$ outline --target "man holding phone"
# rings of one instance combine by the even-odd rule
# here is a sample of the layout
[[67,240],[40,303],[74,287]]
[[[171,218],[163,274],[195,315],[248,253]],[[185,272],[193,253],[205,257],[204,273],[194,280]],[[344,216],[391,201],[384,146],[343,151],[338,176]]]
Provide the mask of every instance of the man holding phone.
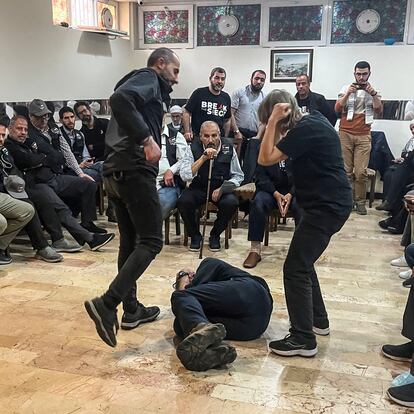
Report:
[[345,169],[348,178],[353,187],[354,202],[357,214],[366,215],[367,211],[365,206],[366,202],[366,189],[368,178],[367,171],[371,149],[371,125],[374,120],[374,115],[382,112],[382,107],[381,97],[368,80],[371,74],[369,62],[361,61],[355,65],[354,72],[355,81],[349,85],[344,86],[339,93],[335,106],[335,111],[341,113],[339,129],[339,134],[344,161]]
[[296,226],[300,222],[301,211],[296,202],[294,189],[290,167],[290,160],[285,160],[271,166],[267,166],[257,165],[255,173],[256,194],[250,204],[248,239],[251,243],[250,251],[242,266],[246,268],[254,268],[261,260],[261,245],[265,230],[266,221],[272,210],[278,208],[280,213],[281,217],[285,217],[289,209],[294,217]]
[[67,106],[60,109],[59,114],[60,121],[62,125],[60,128],[61,132],[71,149],[80,167],[84,173],[90,176],[98,183],[102,181],[103,161],[95,162],[93,157],[91,157],[85,142],[85,138],[82,132],[76,129],[75,128],[75,113],[73,109]]

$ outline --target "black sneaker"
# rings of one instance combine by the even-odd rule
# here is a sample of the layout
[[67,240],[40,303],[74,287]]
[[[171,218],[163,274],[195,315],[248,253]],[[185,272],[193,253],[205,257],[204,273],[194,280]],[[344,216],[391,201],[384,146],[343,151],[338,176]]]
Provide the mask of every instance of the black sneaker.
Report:
[[114,239],[115,235],[114,233],[103,234],[99,234],[95,233],[91,242],[87,242],[87,243],[92,251],[94,251],[98,250]]
[[102,298],[97,296],[96,298],[84,302],[85,309],[90,317],[94,322],[96,327],[97,332],[101,339],[108,345],[112,347],[115,347],[117,343],[116,337],[119,327],[117,317],[116,310],[112,310],[106,307]]
[[210,236],[209,241],[209,250],[215,252],[219,251],[221,250],[220,237],[218,236]]
[[192,360],[182,362],[185,368],[192,371],[196,371],[200,372],[210,370],[208,369],[218,368],[231,363],[236,359],[237,355],[236,349],[234,347],[223,342],[222,342],[217,345],[213,345],[209,347],[199,354],[197,358],[193,358]]
[[97,226],[92,222],[85,224],[81,224],[81,226],[87,230],[92,233],[103,234],[107,234],[107,230],[103,228]]
[[191,243],[189,249],[190,251],[197,252],[200,250],[201,246],[202,238],[201,234],[197,234],[192,237],[191,238]]
[[270,342],[269,345],[270,350],[275,353],[282,356],[295,356],[312,357],[316,355],[318,350],[317,349],[316,341],[313,341],[313,343],[305,344],[307,343],[302,343],[296,339],[293,335],[289,334],[284,339]]
[[6,265],[11,263],[12,261],[12,259],[9,253],[9,249],[8,248],[4,250],[2,249],[0,249],[0,265]]
[[414,408],[414,383],[411,384],[394,387],[389,388],[387,392],[388,397],[393,401],[403,406],[408,407]]
[[125,330],[129,330],[133,329],[137,327],[143,323],[150,322],[156,319],[160,313],[160,308],[156,306],[146,307],[142,304],[138,304],[137,310],[133,313],[124,312],[121,322],[121,328]]
[[387,219],[382,220],[378,222],[378,224],[382,229],[387,230],[389,226],[391,223],[391,218],[387,218]]
[[414,284],[414,277],[411,277],[407,279],[402,282],[402,286],[407,288],[411,288]]
[[399,345],[393,345],[387,344],[383,346],[381,350],[383,355],[388,358],[398,361],[411,361],[413,356],[414,350],[413,342],[409,342]]
[[192,333],[185,338],[177,347],[176,353],[178,358],[185,367],[192,370],[197,370],[199,357],[209,346],[220,344],[226,335],[226,330],[223,324],[218,323],[216,324],[207,323],[205,324],[200,324],[195,328],[193,329]]

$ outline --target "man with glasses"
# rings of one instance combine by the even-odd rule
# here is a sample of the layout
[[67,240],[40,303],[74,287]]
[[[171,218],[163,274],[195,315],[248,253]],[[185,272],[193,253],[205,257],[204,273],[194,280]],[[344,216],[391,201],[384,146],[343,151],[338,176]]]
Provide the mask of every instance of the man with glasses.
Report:
[[232,113],[232,128],[234,135],[235,143],[241,143],[240,158],[243,161],[247,142],[250,138],[258,136],[259,122],[257,112],[258,108],[265,96],[262,90],[266,80],[266,73],[262,70],[258,69],[253,72],[250,80],[250,84],[237,90],[233,93],[231,101]]
[[339,132],[345,168],[348,178],[353,185],[354,201],[357,214],[366,215],[367,211],[365,206],[366,202],[366,188],[368,179],[367,172],[371,148],[371,125],[374,119],[374,115],[382,112],[382,107],[381,97],[368,80],[371,74],[369,62],[361,61],[355,65],[354,72],[355,82],[342,88],[339,94],[335,106],[335,111],[341,113]]
[[236,351],[233,347],[223,342],[224,339],[240,341],[254,340],[260,337],[267,328],[269,323],[273,307],[273,301],[268,285],[264,279],[250,274],[221,260],[214,258],[206,258],[201,263],[196,272],[190,269],[184,269],[177,273],[176,281],[173,286],[175,290],[171,297],[172,310],[175,316],[174,330],[180,342],[177,346],[176,352],[179,359],[186,368],[193,371],[203,371],[224,365],[233,362],[237,356]]

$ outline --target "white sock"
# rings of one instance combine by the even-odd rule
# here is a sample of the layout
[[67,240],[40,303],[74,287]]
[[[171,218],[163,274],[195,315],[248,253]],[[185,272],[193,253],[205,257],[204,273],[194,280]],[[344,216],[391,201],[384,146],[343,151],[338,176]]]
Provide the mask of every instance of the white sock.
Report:
[[251,241],[251,245],[250,252],[254,252],[260,255],[261,253],[261,242],[259,241]]

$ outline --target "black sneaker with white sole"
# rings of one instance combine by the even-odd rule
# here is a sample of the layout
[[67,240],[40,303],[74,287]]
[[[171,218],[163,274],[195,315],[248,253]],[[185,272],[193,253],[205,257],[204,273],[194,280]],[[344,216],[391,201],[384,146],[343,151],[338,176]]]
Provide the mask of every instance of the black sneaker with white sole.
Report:
[[389,388],[387,392],[388,397],[393,401],[400,405],[407,407],[414,408],[414,383],[409,384],[395,387]]
[[102,298],[103,297],[98,297],[84,302],[85,308],[88,314],[95,324],[97,332],[101,339],[108,345],[112,347],[115,347],[117,343],[116,337],[119,327],[116,311],[106,307]]
[[92,241],[88,242],[87,243],[92,251],[96,251],[98,250],[114,239],[115,235],[114,233],[103,234],[95,233],[94,232]]
[[218,236],[210,236],[209,241],[209,250],[213,252],[217,252],[221,250],[220,237]]
[[383,345],[381,351],[384,356],[393,360],[400,361],[411,361],[413,356],[414,350],[414,345],[412,341],[399,345],[393,345],[389,344]]
[[320,321],[316,323],[314,320],[313,331],[314,333],[321,336],[328,336],[330,333],[329,321],[327,319],[324,321],[320,322]]
[[138,304],[137,310],[133,313],[124,312],[121,322],[121,328],[125,330],[129,330],[133,329],[137,327],[141,324],[153,321],[157,318],[160,313],[160,308],[156,306],[145,307],[144,305]]
[[200,251],[201,246],[202,238],[201,234],[197,234],[192,237],[191,236],[191,241],[189,249],[191,251],[196,252]]
[[317,345],[315,340],[311,343],[304,343],[295,338],[293,335],[289,334],[284,339],[270,342],[269,347],[270,350],[278,355],[283,356],[293,356],[312,357],[317,354]]

